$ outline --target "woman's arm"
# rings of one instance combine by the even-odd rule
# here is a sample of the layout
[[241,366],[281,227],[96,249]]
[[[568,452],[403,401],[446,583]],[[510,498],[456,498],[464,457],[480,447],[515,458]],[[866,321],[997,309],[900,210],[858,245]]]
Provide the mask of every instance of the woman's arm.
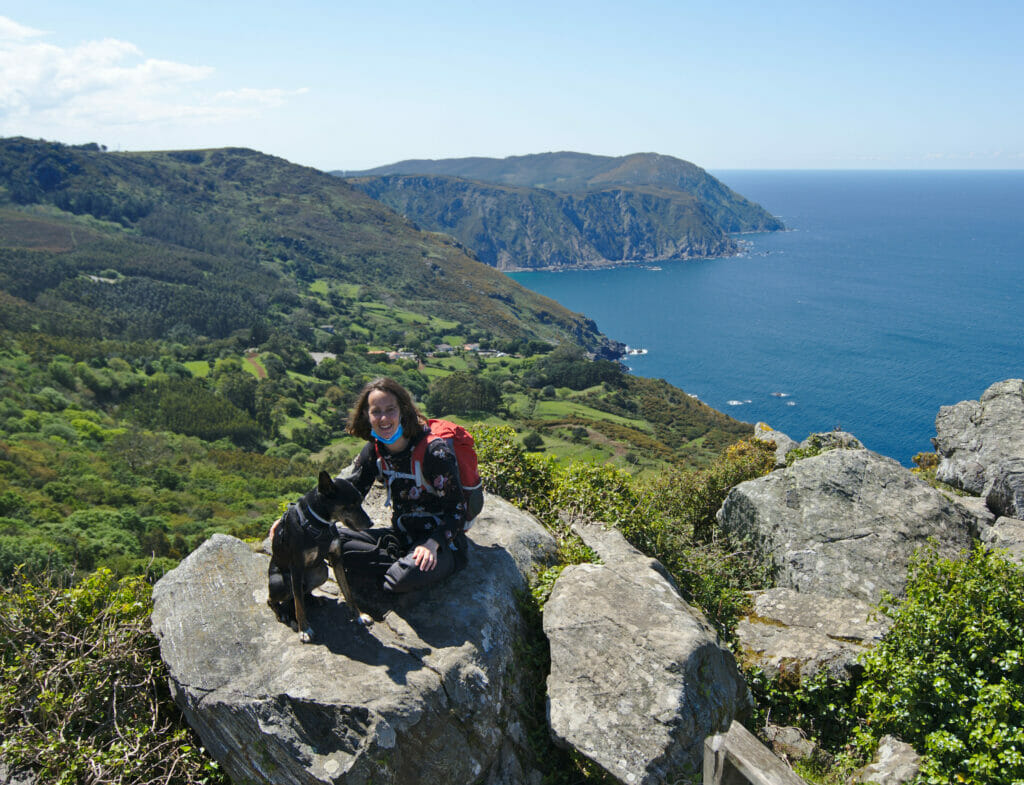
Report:
[[354,461],[347,467],[340,472],[337,476],[348,480],[359,492],[364,499],[377,477],[376,451],[372,442],[367,442]]

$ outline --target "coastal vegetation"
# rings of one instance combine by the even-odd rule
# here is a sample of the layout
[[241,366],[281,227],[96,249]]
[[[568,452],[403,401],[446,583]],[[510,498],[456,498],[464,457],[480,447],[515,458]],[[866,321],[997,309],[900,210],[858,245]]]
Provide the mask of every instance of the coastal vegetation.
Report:
[[[750,589],[771,585],[768,569],[716,526],[715,513],[731,486],[769,471],[775,456],[741,424],[661,380],[634,377],[614,360],[621,349],[589,320],[523,288],[472,258],[452,239],[424,231],[333,177],[247,150],[114,154],[98,148],[0,139],[0,666],[0,764],[35,769],[45,782],[225,783],[171,700],[149,623],[151,584],[215,532],[259,540],[282,506],[307,490],[319,469],[339,470],[362,445],[344,433],[344,416],[361,386],[376,375],[391,375],[413,391],[426,413],[466,422],[475,434],[486,488],[534,514],[557,535],[564,565],[593,558],[568,525],[585,518],[614,525],[638,548],[663,562],[682,592],[729,641]],[[749,675],[764,711],[801,725],[840,761],[862,761],[884,731],[907,725],[926,756],[925,782],[1004,782],[1024,777],[1019,759],[1021,571],[995,555],[979,552],[954,562],[923,553],[913,569],[906,600],[888,599],[885,610],[897,622],[855,685],[811,684],[787,691]],[[543,729],[542,701],[534,705],[532,735],[548,783],[603,781],[601,773],[553,748]],[[541,608],[557,569],[540,579],[530,602]],[[530,661],[540,668],[545,656],[543,636],[528,640]],[[807,771],[821,782],[835,781],[830,771]]]

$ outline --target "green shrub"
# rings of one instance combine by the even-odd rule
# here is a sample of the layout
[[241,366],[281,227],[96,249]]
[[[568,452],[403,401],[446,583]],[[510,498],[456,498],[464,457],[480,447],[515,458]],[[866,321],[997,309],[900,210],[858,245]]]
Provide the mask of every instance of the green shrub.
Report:
[[556,466],[552,459],[530,454],[517,442],[515,431],[509,426],[476,425],[472,430],[485,489],[532,513],[548,526],[553,526],[557,520],[556,508],[553,504],[552,496]]
[[740,442],[727,449],[708,469],[694,472],[672,471],[647,484],[610,465],[576,462],[565,467],[527,452],[516,440],[514,431],[509,426],[477,426],[473,429],[485,488],[535,515],[555,533],[565,554],[575,548],[565,521],[590,520],[617,527],[636,548],[660,561],[672,575],[684,596],[702,609],[723,635],[728,635],[747,601],[745,590],[765,584],[765,566],[749,552],[732,549],[727,541],[712,531],[714,516],[732,485],[768,472],[773,462],[773,449],[759,442]]
[[911,562],[904,601],[888,596],[881,609],[893,619],[893,626],[881,642],[865,656],[865,675],[857,694],[857,707],[866,720],[859,742],[868,750],[885,733],[897,734],[923,754],[922,779],[928,783],[994,784],[1024,781],[1024,570],[997,554],[980,547],[958,559],[939,558],[934,547],[923,549]]
[[0,581],[8,580],[19,568],[27,575],[36,575],[52,571],[63,572],[71,569],[71,564],[63,552],[55,548],[52,542],[41,536],[12,536],[0,534]]
[[793,672],[782,669],[776,676],[769,678],[760,667],[744,669],[744,675],[757,707],[752,719],[755,727],[763,727],[769,721],[776,725],[798,727],[824,748],[832,752],[843,750],[858,721],[852,705],[857,682],[840,680],[830,675],[825,667],[812,676],[803,678]]
[[524,436],[522,441],[525,448],[532,452],[537,452],[542,450],[544,446],[544,441],[542,436],[536,431],[531,431]]
[[765,475],[774,467],[774,448],[768,443],[755,440],[744,440],[729,446],[708,468],[696,471],[671,470],[663,473],[652,482],[651,489],[658,501],[658,508],[664,515],[675,520],[695,537],[706,540],[714,535],[716,524],[716,514],[731,489],[739,483]]
[[100,569],[72,588],[49,583],[33,583],[18,574],[10,584],[0,584],[0,661],[4,676],[0,692],[0,757],[12,772],[33,771],[40,782],[68,785],[82,783],[196,785],[229,785],[215,763],[205,757],[169,695],[166,672],[159,658],[157,642],[150,632],[150,586],[140,578],[116,580],[110,571]]

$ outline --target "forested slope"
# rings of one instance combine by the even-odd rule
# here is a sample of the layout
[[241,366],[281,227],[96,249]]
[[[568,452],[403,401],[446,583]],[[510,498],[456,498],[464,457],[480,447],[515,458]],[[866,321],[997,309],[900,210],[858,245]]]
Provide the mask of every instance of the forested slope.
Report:
[[474,260],[446,238],[419,231],[403,218],[330,176],[245,149],[127,154],[20,139],[0,140],[0,456],[0,579],[21,564],[67,572],[108,565],[120,573],[164,569],[216,530],[256,537],[284,501],[300,493],[320,466],[336,471],[360,445],[344,433],[346,413],[362,383],[378,375],[393,375],[409,388],[429,414],[516,427],[520,441],[555,460],[606,463],[647,475],[671,464],[703,465],[750,429],[663,383],[632,377],[613,359],[619,348],[590,322]]
[[[615,351],[589,320],[523,288],[471,258],[448,239],[420,232],[399,216],[329,175],[249,150],[237,149],[158,153],[108,153],[93,146],[73,147],[24,139],[4,139],[0,141],[0,207],[8,205],[0,223],[0,287],[6,294],[0,312],[10,326],[35,324],[55,333],[136,339],[174,334],[223,338],[240,329],[265,337],[272,322],[287,323],[293,333],[307,332],[333,320],[359,320],[352,303],[378,302],[454,321],[474,331],[503,338],[577,342],[593,351]],[[323,296],[311,297],[307,287],[320,279],[332,282]]]

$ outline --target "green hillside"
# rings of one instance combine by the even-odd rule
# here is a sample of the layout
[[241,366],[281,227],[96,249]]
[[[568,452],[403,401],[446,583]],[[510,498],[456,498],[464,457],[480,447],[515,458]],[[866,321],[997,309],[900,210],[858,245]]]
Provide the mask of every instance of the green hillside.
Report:
[[0,494],[0,579],[21,564],[67,570],[111,566],[121,573],[174,562],[216,530],[256,537],[283,501],[304,489],[316,468],[339,469],[361,446],[344,433],[345,415],[361,385],[378,375],[391,375],[410,388],[429,414],[515,428],[517,443],[561,463],[582,460],[649,477],[667,466],[703,466],[751,429],[660,381],[632,377],[615,361],[620,345],[598,332],[593,322],[527,290],[472,258],[449,239],[422,230],[334,177],[245,149],[121,154],[23,139],[0,139]]
[[[417,230],[399,216],[329,175],[246,149],[153,153],[108,153],[92,145],[72,147],[20,138],[0,141],[0,233],[0,288],[5,294],[0,310],[6,325],[61,334],[138,340],[163,336],[223,338],[245,329],[258,341],[274,327],[311,342],[321,324],[358,322],[378,333],[387,326],[360,319],[359,308],[373,302],[446,319],[475,335],[555,343],[570,340],[611,357],[618,350],[589,320],[523,288],[471,258],[451,240]],[[327,290],[309,291],[317,280],[331,281]]]

